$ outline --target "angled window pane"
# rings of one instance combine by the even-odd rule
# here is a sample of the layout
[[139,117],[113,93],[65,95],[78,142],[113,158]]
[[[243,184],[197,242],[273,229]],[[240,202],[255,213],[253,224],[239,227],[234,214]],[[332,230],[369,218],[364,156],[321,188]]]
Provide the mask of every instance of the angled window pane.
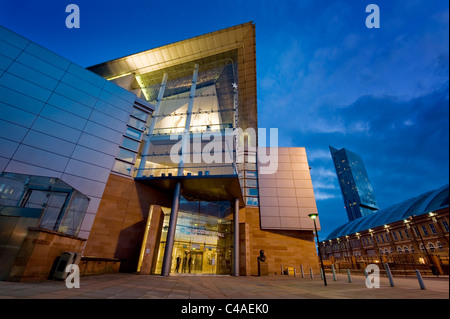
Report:
[[136,153],[122,148],[120,148],[117,157],[119,159],[130,162],[134,162],[134,160]]
[[139,142],[132,140],[126,137],[124,137],[122,144],[122,146],[128,149],[135,151],[137,151],[139,147]]
[[146,122],[148,117],[148,114],[136,108],[133,108],[131,114],[133,116],[141,120]]
[[142,136],[142,132],[139,131],[130,127],[127,127],[126,133],[125,135],[134,139],[139,140],[140,140]]
[[146,123],[137,119],[133,117],[130,117],[129,120],[128,125],[129,125],[139,130],[144,131],[145,129]]
[[132,170],[132,164],[126,163],[118,160],[117,159],[113,168],[113,171],[128,175],[130,175]]

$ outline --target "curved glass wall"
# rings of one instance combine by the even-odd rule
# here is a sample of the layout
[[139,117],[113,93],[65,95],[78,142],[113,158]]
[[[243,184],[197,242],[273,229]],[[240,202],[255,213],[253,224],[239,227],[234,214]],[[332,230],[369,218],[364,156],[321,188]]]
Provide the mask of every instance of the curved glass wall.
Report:
[[[223,202],[189,201],[181,197],[177,223],[173,253],[172,252],[171,273],[188,274],[231,274],[233,245],[233,214],[230,202]],[[162,207],[165,216],[159,246],[157,262],[155,273],[160,275],[163,260],[170,215],[170,208]]]

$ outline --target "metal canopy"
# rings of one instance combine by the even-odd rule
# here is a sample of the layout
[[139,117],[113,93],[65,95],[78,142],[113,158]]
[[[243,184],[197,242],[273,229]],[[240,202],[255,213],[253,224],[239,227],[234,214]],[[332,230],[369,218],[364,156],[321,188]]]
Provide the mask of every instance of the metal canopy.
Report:
[[136,177],[135,180],[156,189],[166,192],[172,193],[178,181],[181,183],[181,193],[186,199],[194,201],[234,201],[239,198],[240,208],[245,207],[239,181],[238,175],[213,175],[211,176],[175,176],[153,177]]

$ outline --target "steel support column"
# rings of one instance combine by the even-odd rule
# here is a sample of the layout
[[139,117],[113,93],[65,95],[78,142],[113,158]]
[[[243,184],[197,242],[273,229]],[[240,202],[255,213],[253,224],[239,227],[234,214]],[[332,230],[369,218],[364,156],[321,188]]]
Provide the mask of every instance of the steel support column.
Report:
[[178,214],[180,198],[181,190],[181,183],[177,182],[175,186],[173,198],[170,218],[168,231],[167,235],[165,248],[162,268],[161,275],[164,276],[169,276],[171,267],[172,256],[176,227]]
[[239,276],[239,199],[235,199],[234,218],[234,252],[233,275],[235,276]]

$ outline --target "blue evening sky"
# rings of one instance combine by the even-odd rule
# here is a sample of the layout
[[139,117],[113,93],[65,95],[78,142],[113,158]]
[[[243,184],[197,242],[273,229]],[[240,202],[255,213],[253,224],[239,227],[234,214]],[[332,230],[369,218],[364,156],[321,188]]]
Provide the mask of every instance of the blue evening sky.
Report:
[[[88,66],[253,20],[256,26],[258,99],[259,127],[279,127],[279,146],[306,146],[322,229],[319,233],[322,240],[336,227],[348,221],[328,146],[344,147],[360,155],[365,163],[379,206],[383,208],[447,184],[449,179],[449,3],[442,0],[355,0],[253,1],[249,0],[229,1],[198,0],[184,1],[99,1],[75,0],[0,1],[0,24],[82,66]],[[74,2],[81,8],[80,29],[65,28],[66,6]],[[380,29],[370,29],[365,26],[366,6],[373,3],[380,7]]]

